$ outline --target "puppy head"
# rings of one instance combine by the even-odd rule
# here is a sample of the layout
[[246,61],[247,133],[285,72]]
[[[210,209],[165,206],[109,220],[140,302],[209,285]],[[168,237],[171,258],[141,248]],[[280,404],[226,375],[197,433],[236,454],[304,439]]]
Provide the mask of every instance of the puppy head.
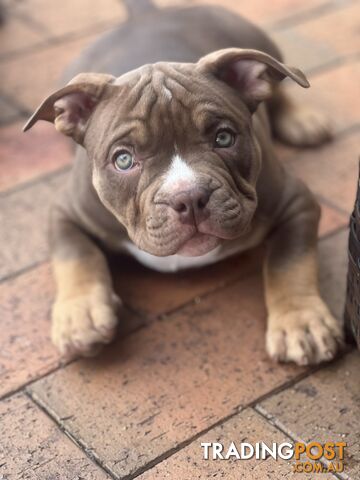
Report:
[[139,248],[158,256],[177,254],[190,255],[202,255],[213,249],[224,239],[234,239],[245,233],[249,227],[257,205],[256,183],[261,163],[260,150],[253,131],[251,118],[259,103],[271,96],[274,84],[288,76],[304,87],[308,86],[307,80],[299,70],[288,67],[264,53],[252,50],[226,49],[203,57],[197,64],[161,63],[144,66],[117,78],[110,75],[92,74],[80,74],[65,87],[47,98],[27,123],[25,131],[40,119],[53,122],[58,130],[71,137],[85,148],[92,165],[94,187],[103,203],[127,229],[130,237]]

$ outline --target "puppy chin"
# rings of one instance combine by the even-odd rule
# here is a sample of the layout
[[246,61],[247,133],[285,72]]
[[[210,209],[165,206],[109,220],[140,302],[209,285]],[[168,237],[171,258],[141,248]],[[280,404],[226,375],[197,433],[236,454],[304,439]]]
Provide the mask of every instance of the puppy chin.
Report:
[[193,237],[186,241],[177,252],[177,255],[188,257],[192,257],[201,256],[206,254],[218,247],[222,240],[219,238],[208,234],[196,233]]

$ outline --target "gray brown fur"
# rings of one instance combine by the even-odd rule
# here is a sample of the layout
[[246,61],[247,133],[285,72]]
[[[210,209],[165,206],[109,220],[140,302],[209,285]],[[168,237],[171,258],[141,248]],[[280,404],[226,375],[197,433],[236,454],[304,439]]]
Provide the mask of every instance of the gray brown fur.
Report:
[[[29,122],[27,129],[40,119],[54,121],[56,128],[78,141],[73,170],[66,194],[53,208],[51,220],[51,242],[54,268],[59,292],[53,315],[53,341],[63,353],[75,352],[90,354],[113,337],[116,323],[116,304],[106,260],[98,245],[105,250],[120,250],[125,240],[155,256],[169,256],[181,252],[188,239],[197,238],[185,249],[187,254],[201,255],[216,246],[223,253],[238,246],[240,251],[265,240],[269,246],[265,269],[266,297],[268,312],[267,350],[273,359],[301,364],[315,363],[333,358],[342,340],[341,328],[321,299],[318,292],[316,249],[319,208],[312,194],[300,181],[290,176],[276,158],[272,143],[272,133],[289,143],[299,146],[315,145],[327,140],[330,134],[326,120],[320,115],[298,106],[285,94],[278,82],[287,75],[305,88],[308,84],[301,71],[283,64],[279,50],[262,31],[244,19],[217,7],[201,7],[157,9],[148,5],[139,15],[132,14],[128,22],[91,45],[66,73],[67,80],[77,75],[67,86],[45,100]],[[196,174],[196,195],[206,191],[206,206],[193,211],[185,217],[174,206],[174,197],[185,192],[164,188],[164,182],[174,156],[180,156]],[[138,172],[120,175],[113,167],[112,151],[125,144],[136,155]],[[235,144],[221,151],[210,146],[215,133],[221,126],[236,131]]]

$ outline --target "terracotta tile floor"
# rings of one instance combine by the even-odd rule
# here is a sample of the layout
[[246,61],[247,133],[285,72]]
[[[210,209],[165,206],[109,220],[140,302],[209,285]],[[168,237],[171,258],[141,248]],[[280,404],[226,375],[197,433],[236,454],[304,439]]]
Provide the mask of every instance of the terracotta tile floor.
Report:
[[[261,277],[261,249],[201,270],[176,276],[154,273],[127,259],[113,259],[115,283],[124,300],[119,338],[96,359],[62,363],[49,338],[49,321],[54,289],[48,259],[46,224],[48,204],[67,179],[72,149],[49,125],[39,125],[25,136],[20,129],[27,115],[54,86],[65,65],[97,35],[127,18],[120,0],[107,0],[98,4],[92,0],[52,2],[41,0],[3,0],[7,19],[0,32],[0,479],[159,479],[188,480],[208,478],[241,479],[313,478],[311,474],[293,474],[290,461],[203,461],[201,441],[281,441],[344,440],[349,444],[344,473],[321,475],[325,479],[359,479],[360,357],[354,350],[334,362],[315,370],[276,365],[269,361],[264,350],[265,311]],[[360,8],[357,0],[255,0],[210,0],[245,15],[265,27],[282,46],[289,62],[301,67],[308,73],[313,89],[298,92],[299,98],[323,108],[335,122],[335,141],[316,150],[298,151],[278,145],[279,155],[288,168],[306,181],[317,195],[323,210],[319,244],[321,289],[335,315],[342,317],[346,269],[347,222],[355,196],[360,137]],[[158,5],[206,3],[202,0],[158,0]]]

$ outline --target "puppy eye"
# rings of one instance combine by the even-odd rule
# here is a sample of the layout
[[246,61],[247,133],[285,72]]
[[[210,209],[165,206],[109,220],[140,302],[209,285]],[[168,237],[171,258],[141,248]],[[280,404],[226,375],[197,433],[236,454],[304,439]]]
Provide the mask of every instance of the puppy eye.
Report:
[[217,148],[228,148],[232,146],[234,144],[235,140],[235,134],[231,131],[227,129],[221,129],[217,131],[215,139],[214,146]]
[[131,169],[134,165],[134,158],[132,154],[127,150],[123,149],[117,151],[114,155],[113,160],[114,165],[117,170],[123,172]]

